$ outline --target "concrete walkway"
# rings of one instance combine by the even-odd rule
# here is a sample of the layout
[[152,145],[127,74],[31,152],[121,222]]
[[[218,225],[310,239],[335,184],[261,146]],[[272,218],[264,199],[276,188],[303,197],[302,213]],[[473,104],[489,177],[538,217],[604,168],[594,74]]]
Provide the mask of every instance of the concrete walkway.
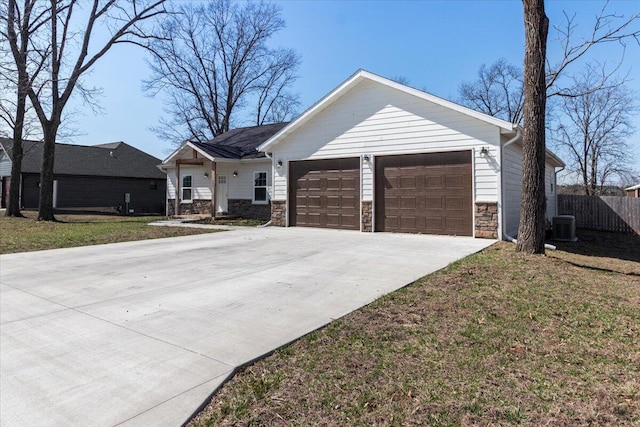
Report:
[[178,426],[238,367],[264,354],[460,258],[490,245],[493,241],[468,238],[356,232],[295,228],[251,228],[221,233],[0,256],[0,425],[5,426],[75,425],[90,426]]

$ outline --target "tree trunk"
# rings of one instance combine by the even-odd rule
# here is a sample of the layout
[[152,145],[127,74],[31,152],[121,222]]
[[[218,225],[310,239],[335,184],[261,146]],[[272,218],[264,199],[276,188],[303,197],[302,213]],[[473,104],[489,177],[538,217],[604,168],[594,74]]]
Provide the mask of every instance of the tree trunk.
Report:
[[38,216],[38,221],[56,221],[53,208],[53,191],[54,171],[55,149],[55,143],[59,122],[54,119],[43,124],[44,141],[42,165],[40,179],[39,211]]
[[25,107],[26,103],[24,98],[19,98],[17,108],[15,125],[13,131],[12,164],[9,193],[9,198],[5,215],[8,217],[23,217],[20,211],[20,196],[21,170],[23,155],[23,147],[22,143],[23,125],[25,114]]
[[546,55],[546,45],[549,21],[545,14],[544,5],[544,0],[523,0],[526,45],[525,50],[524,83],[525,100],[524,105],[523,166],[521,215],[516,250],[520,252],[535,254],[544,254],[545,220],[546,203],[545,192],[545,129],[546,95],[545,65]]

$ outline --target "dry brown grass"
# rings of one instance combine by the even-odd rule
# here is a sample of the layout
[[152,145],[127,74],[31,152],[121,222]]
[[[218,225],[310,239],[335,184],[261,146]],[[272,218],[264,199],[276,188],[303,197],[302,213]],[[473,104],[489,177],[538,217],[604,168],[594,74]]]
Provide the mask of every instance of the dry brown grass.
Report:
[[39,222],[35,220],[36,213],[32,211],[24,211],[25,218],[8,218],[0,214],[0,254],[100,244],[200,234],[220,230],[195,229],[172,227],[162,227],[148,226],[147,223],[162,219],[162,217],[130,217],[110,215],[93,215],[77,214],[55,215],[59,222]]
[[[208,407],[193,420],[191,426],[218,425],[280,425],[297,426],[320,425],[433,425],[636,425],[640,424],[640,277],[636,275],[640,247],[634,237],[593,233],[593,254],[589,254],[589,242],[560,250],[545,257],[516,255],[511,244],[499,243],[334,322],[242,370],[218,392]],[[612,245],[622,249],[622,253],[603,255],[601,249]]]

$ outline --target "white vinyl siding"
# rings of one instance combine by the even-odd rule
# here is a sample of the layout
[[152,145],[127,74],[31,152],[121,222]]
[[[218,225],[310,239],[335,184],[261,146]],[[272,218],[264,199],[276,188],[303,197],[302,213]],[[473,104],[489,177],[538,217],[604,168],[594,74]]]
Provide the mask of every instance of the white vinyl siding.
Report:
[[[271,163],[269,159],[261,161],[255,161],[224,163],[218,161],[216,169],[219,174],[227,173],[228,177],[228,199],[242,199],[253,200],[253,171],[267,171],[267,190],[269,200],[271,195]],[[180,175],[183,176],[189,174],[193,175],[194,200],[198,199],[211,200],[212,195],[211,182],[211,161],[205,160],[203,166],[181,165],[180,170]],[[175,199],[175,168],[169,168],[167,171],[167,199]],[[238,172],[238,175],[234,177],[232,172]],[[207,177],[203,176],[206,172]]]
[[0,154],[0,177],[5,176],[9,176],[11,175],[11,171],[12,163],[8,155],[3,151],[1,151]]
[[[210,167],[209,165],[204,167],[198,166],[189,166],[181,165],[180,170],[181,179],[188,175],[192,175],[192,200],[211,200]],[[168,199],[175,199],[176,177],[175,172],[175,168],[169,168],[167,171],[167,195]],[[207,177],[204,176],[205,172],[207,173]]]
[[503,168],[504,179],[503,196],[503,201],[505,212],[506,231],[509,236],[515,237],[518,231],[518,227],[520,214],[521,198],[522,160],[522,152],[521,147],[515,144],[511,144],[504,149]]
[[[480,159],[476,153],[475,190],[475,200],[497,201],[498,175],[496,169],[497,149],[500,137],[499,128],[463,114],[372,81],[363,81],[280,142],[273,149],[274,160],[282,159],[285,165],[276,171],[274,199],[285,200],[287,191],[286,164],[288,160],[358,157],[365,153],[374,156],[380,155],[469,150],[475,148],[477,153],[485,145],[492,154],[486,159]],[[362,191],[364,200],[371,200],[373,193],[373,176],[363,168]]]
[[[522,170],[522,150],[520,146],[516,144],[511,144],[504,149],[504,171],[505,177],[504,190],[504,204],[507,234],[512,237],[516,237],[518,232],[522,194],[521,190]],[[557,215],[557,208],[555,172],[555,168],[547,162],[545,172],[545,193],[547,201],[546,214],[547,221],[551,222],[553,217]],[[551,189],[551,184],[553,184],[553,192]]]

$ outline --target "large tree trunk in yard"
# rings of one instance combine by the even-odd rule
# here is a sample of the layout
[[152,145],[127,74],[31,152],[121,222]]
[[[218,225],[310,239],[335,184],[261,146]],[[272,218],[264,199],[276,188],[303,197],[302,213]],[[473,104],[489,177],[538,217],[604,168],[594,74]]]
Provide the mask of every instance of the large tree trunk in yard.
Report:
[[545,62],[546,58],[546,44],[549,22],[544,9],[544,0],[523,0],[526,45],[525,50],[524,83],[525,100],[524,107],[523,164],[521,212],[516,251],[534,254],[544,254],[545,220],[546,201],[545,194],[545,128],[546,94]]
[[9,198],[5,215],[8,217],[23,217],[20,211],[20,182],[22,161],[23,157],[22,134],[22,125],[18,126],[24,119],[24,110],[18,106],[16,118],[16,126],[14,127],[14,131],[12,153],[12,165],[10,181]]
[[55,141],[59,124],[54,121],[49,121],[43,126],[44,134],[43,161],[41,170],[38,220],[47,221],[55,221],[53,206],[53,191],[54,171],[55,149]]

